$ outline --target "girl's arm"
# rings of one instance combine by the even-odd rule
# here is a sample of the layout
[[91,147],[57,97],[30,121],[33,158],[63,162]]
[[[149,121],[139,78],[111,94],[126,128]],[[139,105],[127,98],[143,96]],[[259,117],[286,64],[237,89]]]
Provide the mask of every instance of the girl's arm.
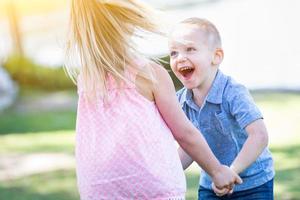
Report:
[[187,118],[181,108],[176,97],[175,89],[172,81],[167,71],[162,67],[158,65],[154,64],[154,70],[157,80],[158,81],[154,84],[153,91],[155,101],[160,113],[168,126],[171,130],[174,137],[182,148],[211,176],[213,181],[217,187],[222,188],[229,185],[242,182],[239,176],[231,170],[226,165],[221,165],[217,159],[212,152],[204,138],[199,132],[192,124]]
[[264,123],[262,119],[260,119],[255,121],[250,124],[245,128],[247,133],[248,133],[248,137],[241,150],[233,162],[231,166],[231,167],[235,172],[239,174],[243,171],[255,161],[262,152],[264,149],[268,144],[268,135],[267,130]]

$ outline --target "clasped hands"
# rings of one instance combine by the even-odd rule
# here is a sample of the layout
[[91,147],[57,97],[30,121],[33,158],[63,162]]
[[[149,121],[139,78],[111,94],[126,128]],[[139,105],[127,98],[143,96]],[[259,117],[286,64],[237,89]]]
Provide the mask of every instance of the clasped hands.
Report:
[[225,165],[221,165],[217,172],[214,173],[214,176],[212,176],[212,182],[213,180],[212,187],[213,190],[217,196],[223,196],[227,194],[232,194],[235,184],[241,184],[242,182],[242,180],[236,172],[231,168]]

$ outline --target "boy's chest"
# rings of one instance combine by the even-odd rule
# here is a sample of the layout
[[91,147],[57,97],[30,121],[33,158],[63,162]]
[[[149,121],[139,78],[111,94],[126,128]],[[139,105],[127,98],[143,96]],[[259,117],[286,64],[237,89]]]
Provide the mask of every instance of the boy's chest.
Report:
[[205,135],[210,135],[210,137],[214,136],[218,137],[223,136],[228,136],[234,127],[234,119],[232,115],[223,108],[222,108],[220,104],[206,104],[202,107],[197,110],[187,107],[186,112],[187,116],[194,126],[198,128]]
[[212,104],[208,105],[204,105],[201,109],[197,110],[190,108],[186,110],[187,116],[196,128],[199,129],[217,158],[224,164],[229,164],[234,158],[237,155],[239,147],[237,140],[240,140],[236,136],[241,134],[236,134],[240,131],[236,131],[233,117],[227,112],[221,106],[217,104]]

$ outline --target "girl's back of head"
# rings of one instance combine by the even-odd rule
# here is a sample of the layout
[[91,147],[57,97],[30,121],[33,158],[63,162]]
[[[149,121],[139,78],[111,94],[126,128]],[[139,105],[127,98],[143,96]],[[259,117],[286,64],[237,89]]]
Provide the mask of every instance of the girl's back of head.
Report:
[[[137,51],[132,42],[132,36],[134,36],[137,30],[159,33],[157,26],[152,18],[153,13],[150,8],[136,0],[72,0],[71,8],[70,29],[70,33],[67,44],[67,56],[79,56],[81,68],[80,71],[80,77],[84,90],[94,93],[97,89],[104,97],[107,92],[107,87],[106,77],[108,73],[119,83],[125,80],[124,74],[125,66],[129,66],[136,69],[139,67],[134,65],[134,60],[137,55]],[[152,79],[151,70],[149,66],[139,70],[141,75],[148,79]],[[78,71],[74,70],[71,66],[66,66],[67,72],[75,82],[78,76]]]

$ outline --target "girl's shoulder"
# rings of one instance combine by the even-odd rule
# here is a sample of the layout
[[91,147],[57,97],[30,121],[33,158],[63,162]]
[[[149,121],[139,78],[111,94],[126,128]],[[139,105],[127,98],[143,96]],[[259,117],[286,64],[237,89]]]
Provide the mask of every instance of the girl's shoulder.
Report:
[[78,93],[82,93],[83,91],[83,77],[82,73],[79,73],[77,76],[76,81],[77,91]]

